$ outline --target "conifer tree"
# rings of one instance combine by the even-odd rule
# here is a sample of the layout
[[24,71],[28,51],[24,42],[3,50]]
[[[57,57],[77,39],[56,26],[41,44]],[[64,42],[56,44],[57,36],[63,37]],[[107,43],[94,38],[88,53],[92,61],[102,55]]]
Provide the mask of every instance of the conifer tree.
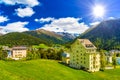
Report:
[[112,62],[115,69],[117,64],[116,58],[116,54],[115,52],[112,58]]
[[105,70],[106,60],[105,59],[105,55],[103,50],[100,50],[100,57],[101,69],[103,72]]

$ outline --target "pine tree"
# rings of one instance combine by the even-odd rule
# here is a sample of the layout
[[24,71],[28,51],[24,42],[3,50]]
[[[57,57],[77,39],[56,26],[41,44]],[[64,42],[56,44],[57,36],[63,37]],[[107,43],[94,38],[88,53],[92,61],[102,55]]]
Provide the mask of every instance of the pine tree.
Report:
[[112,59],[114,68],[116,68],[117,63],[116,58],[116,54],[115,52]]
[[105,55],[103,50],[100,50],[100,57],[101,69],[103,72],[105,70],[106,60],[105,59]]
[[0,60],[2,60],[2,48],[0,48]]

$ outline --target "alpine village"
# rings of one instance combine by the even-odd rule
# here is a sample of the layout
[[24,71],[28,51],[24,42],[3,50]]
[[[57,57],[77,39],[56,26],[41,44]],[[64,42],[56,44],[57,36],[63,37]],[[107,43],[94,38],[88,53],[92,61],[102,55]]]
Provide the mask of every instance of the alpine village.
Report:
[[120,80],[120,0],[0,0],[0,80]]
[[[113,75],[115,78],[113,70],[114,71],[120,70],[120,44],[119,35],[120,28],[119,30],[120,23],[117,22],[120,21],[120,19],[116,19],[118,20],[110,20],[102,22],[94,27],[92,27],[86,31],[82,34],[76,36],[75,34],[63,33],[58,33],[42,29],[31,31],[21,32],[13,32],[6,34],[1,34],[0,39],[0,66],[0,70],[2,70],[2,64],[4,68],[5,67],[10,67],[16,70],[23,68],[24,70],[29,68],[32,65],[36,65],[37,67],[38,63],[39,63],[41,67],[40,68],[44,67],[49,71],[46,67],[50,67],[51,70],[53,65],[56,71],[54,71],[59,73],[55,67],[62,66],[64,71],[65,69],[64,68],[75,70],[75,73],[73,70],[73,74],[80,73],[78,74],[85,74],[81,76],[87,75],[91,75],[92,76],[89,80],[93,79],[93,75],[94,76],[98,75],[95,78],[102,79],[106,77],[102,76],[99,76],[102,74],[107,75],[107,72],[113,72]],[[39,69],[41,70],[37,70],[42,72],[42,74],[47,74],[45,70],[43,69]],[[109,28],[110,32],[106,31],[107,29],[103,29],[105,28]],[[13,73],[4,72],[8,75],[12,74]],[[69,72],[64,73],[64,72],[60,74],[69,74]],[[29,67],[24,69],[24,66],[28,66]],[[33,63],[35,64],[31,64],[31,60]],[[6,71],[12,71],[6,69]],[[54,79],[58,79],[55,76]],[[116,35],[117,31],[119,33]],[[115,23],[113,25],[112,21],[113,22]],[[110,79],[106,79],[104,80],[108,80]],[[110,35],[111,33],[112,32],[112,35]],[[120,79],[117,79],[117,75],[116,80]],[[51,65],[51,66],[49,66],[47,65]],[[18,67],[18,69],[15,68]],[[31,78],[26,78],[29,79]]]

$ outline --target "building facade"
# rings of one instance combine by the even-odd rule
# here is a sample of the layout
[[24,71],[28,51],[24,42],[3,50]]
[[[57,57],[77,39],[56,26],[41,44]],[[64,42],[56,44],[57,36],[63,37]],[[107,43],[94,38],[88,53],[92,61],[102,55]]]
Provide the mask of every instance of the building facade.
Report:
[[96,52],[96,48],[97,49],[88,39],[78,39],[71,45],[70,52],[70,66],[74,68],[87,70],[88,71],[92,72],[99,71],[100,67],[100,57],[99,53]]
[[105,54],[106,62],[108,63],[112,63],[112,61],[113,53],[107,52]]
[[66,52],[62,53],[62,62],[66,64],[69,64],[70,62],[70,54],[68,53],[64,53]]
[[22,58],[26,57],[27,53],[27,48],[25,47],[13,47],[12,50],[12,56],[11,54],[12,58],[13,59],[18,60]]

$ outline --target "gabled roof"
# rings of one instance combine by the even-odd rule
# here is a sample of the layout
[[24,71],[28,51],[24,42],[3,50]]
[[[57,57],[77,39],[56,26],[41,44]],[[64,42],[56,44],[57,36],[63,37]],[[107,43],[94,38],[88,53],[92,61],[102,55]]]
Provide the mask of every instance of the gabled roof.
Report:
[[93,44],[92,42],[91,42],[87,39],[78,39],[83,46],[88,49],[96,49],[96,48]]

